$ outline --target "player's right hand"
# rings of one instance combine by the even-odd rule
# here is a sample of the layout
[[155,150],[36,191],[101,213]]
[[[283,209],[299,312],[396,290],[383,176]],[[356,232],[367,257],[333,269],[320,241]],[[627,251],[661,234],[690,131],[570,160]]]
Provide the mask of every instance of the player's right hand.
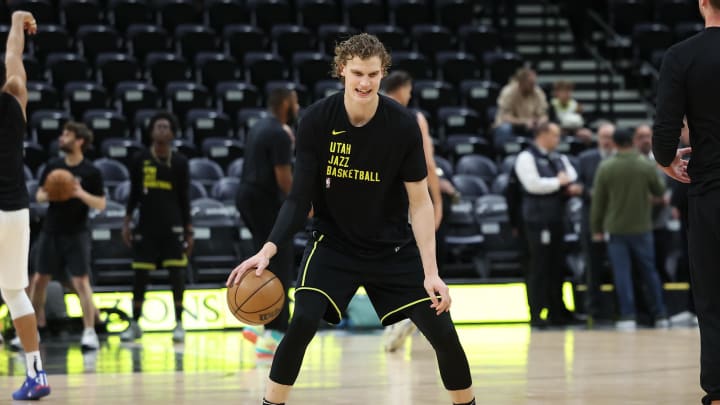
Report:
[[17,23],[22,24],[24,30],[29,34],[34,35],[37,31],[37,23],[34,17],[30,12],[24,11],[15,11],[12,16],[13,23]]
[[256,275],[261,275],[264,270],[269,266],[269,258],[261,251],[244,261],[231,272],[226,283],[227,288],[228,287],[239,284],[243,274],[247,271],[255,269]]

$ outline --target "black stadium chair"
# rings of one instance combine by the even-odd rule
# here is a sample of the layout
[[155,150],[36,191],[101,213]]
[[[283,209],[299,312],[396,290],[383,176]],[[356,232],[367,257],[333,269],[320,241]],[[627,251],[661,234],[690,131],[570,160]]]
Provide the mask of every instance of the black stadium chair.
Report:
[[240,179],[233,177],[224,177],[215,183],[212,189],[211,193],[211,197],[224,203],[224,204],[234,206],[237,193],[240,186]]
[[112,92],[118,83],[124,81],[133,81],[141,79],[141,70],[137,61],[133,56],[122,53],[100,53],[97,58],[96,65],[97,77],[108,90]]
[[100,148],[102,156],[119,161],[127,167],[130,167],[132,160],[138,152],[145,148],[138,140],[127,138],[108,138],[103,141]]
[[281,80],[287,77],[286,63],[283,58],[276,54],[265,52],[249,52],[244,55],[244,65],[246,69],[246,77],[249,78],[251,83],[259,88],[263,88],[268,81],[273,80]]
[[80,25],[87,24],[99,24],[102,20],[102,13],[99,5],[96,0],[61,0],[60,5],[60,17],[64,24],[71,33],[76,33]]
[[243,82],[231,81],[229,82],[221,82],[216,85],[215,90],[215,97],[218,108],[234,118],[241,109],[248,108],[254,108],[259,107],[260,96],[258,90],[254,85]]
[[116,186],[125,181],[130,179],[129,171],[122,163],[116,160],[107,158],[101,158],[94,161],[93,165],[100,170],[105,186],[109,189],[112,194]]
[[150,24],[154,22],[154,12],[145,0],[109,0],[109,9],[108,18],[113,24],[118,31],[123,33],[127,31],[128,27],[133,24]]
[[90,224],[93,279],[95,285],[123,285],[134,276],[131,267],[133,254],[131,249],[125,245],[122,236],[122,231],[125,213],[125,206],[115,201],[107,201],[106,209],[99,212],[91,211]]
[[131,24],[127,30],[127,39],[133,54],[139,61],[144,61],[147,55],[152,52],[165,52],[171,50],[170,46],[171,42],[167,33],[162,27],[150,24]]
[[195,57],[195,67],[197,71],[196,75],[205,86],[210,90],[214,90],[219,82],[223,82],[239,80],[242,75],[242,70],[234,58],[219,52],[200,52]]
[[251,52],[261,52],[269,50],[268,40],[266,34],[262,30],[255,26],[247,24],[232,24],[225,27],[223,31],[223,37],[227,53],[239,61],[243,61],[246,53]]
[[155,109],[160,107],[160,98],[157,89],[153,85],[146,82],[138,81],[122,81],[117,84],[114,93],[115,106],[121,110],[126,117],[134,117],[136,112],[141,109]]
[[152,80],[152,83],[157,87],[159,91],[164,92],[168,83],[178,81],[185,81],[191,79],[191,71],[189,66],[185,59],[170,52],[152,52],[147,55],[145,63],[146,68]]
[[175,29],[174,34],[174,38],[182,55],[186,60],[190,61],[194,60],[195,56],[201,52],[214,52],[219,50],[219,43],[215,31],[211,28],[198,24],[180,24]]
[[464,174],[455,174],[452,178],[452,182],[456,189],[461,194],[461,198],[468,200],[473,200],[484,195],[489,194],[489,188],[482,178],[474,175]]
[[334,56],[334,50],[336,45],[344,40],[348,39],[351,36],[360,32],[356,29],[347,25],[333,24],[327,24],[319,26],[318,30],[318,40],[321,45],[324,52],[330,56]]
[[[28,37],[28,43],[32,44],[33,54],[40,61],[44,62],[48,54],[60,52],[68,52],[72,51],[70,36],[64,26],[60,25],[49,24],[47,25],[39,25],[37,33],[33,36]],[[8,39],[5,36],[5,41]],[[5,46],[3,43],[3,50]]]
[[78,28],[77,37],[83,55],[90,61],[95,61],[99,53],[107,52],[119,52],[123,51],[120,37],[113,27],[105,25],[83,25]]
[[346,11],[348,23],[355,28],[361,29],[368,25],[375,24],[388,24],[388,14],[385,8],[384,2],[379,0],[343,0],[344,8]]
[[93,81],[82,81],[80,82],[70,82],[65,86],[64,95],[65,100],[69,108],[71,115],[75,117],[82,117],[86,111],[90,109],[107,108],[108,104],[108,98],[107,93],[104,87]]
[[57,139],[60,135],[64,124],[71,119],[68,113],[63,110],[43,110],[36,110],[30,117],[29,126],[32,138],[38,143],[47,149],[52,141]]
[[240,2],[235,0],[207,0],[205,11],[210,26],[217,32],[222,32],[226,26],[234,24],[250,23],[250,14],[245,6],[244,2]]
[[193,158],[189,160],[189,167],[191,179],[200,183],[204,187],[206,192],[210,191],[215,182],[224,177],[223,171],[219,164],[214,161],[207,158]]
[[53,86],[48,83],[44,82],[28,81],[27,84],[28,97],[27,110],[27,115],[32,117],[32,113],[41,109],[55,109],[59,107],[59,100],[58,93]]
[[94,137],[94,145],[99,148],[105,139],[120,137],[127,137],[129,133],[128,123],[124,116],[115,110],[109,109],[88,109],[83,116],[83,120],[89,128],[93,131]]
[[51,79],[53,84],[59,92],[62,92],[66,83],[73,81],[85,81],[90,79],[91,71],[86,59],[76,54],[70,53],[52,53],[47,56],[47,68],[50,72]]
[[290,61],[294,53],[302,51],[313,51],[317,48],[315,43],[315,39],[308,28],[298,25],[293,25],[281,24],[272,26],[271,35],[274,48],[279,55],[285,60]]
[[470,154],[461,157],[455,165],[455,174],[467,174],[479,177],[487,184],[491,184],[498,174],[498,169],[494,161],[485,156],[474,154]]
[[202,109],[209,108],[211,104],[211,97],[206,87],[200,84],[194,82],[184,81],[173,82],[168,83],[165,91],[166,103],[167,108],[175,114],[181,122],[185,121],[188,111],[195,109]]
[[230,163],[243,156],[244,149],[238,140],[234,139],[214,137],[210,137],[203,141],[202,146],[203,155],[218,163],[224,171]]
[[205,139],[214,137],[223,138],[230,138],[233,134],[233,127],[230,119],[228,115],[222,112],[208,109],[192,109],[188,111],[185,126],[187,130],[186,138],[193,140],[194,144],[198,147],[202,145]]
[[159,10],[160,20],[163,27],[168,32],[174,32],[177,27],[182,24],[187,24],[202,23],[202,13],[196,7],[192,0],[163,0]]
[[315,30],[321,25],[326,24],[335,24],[341,22],[341,14],[336,1],[334,0],[299,0],[296,2],[301,24],[306,27]]
[[240,223],[237,213],[232,208],[224,206],[221,202],[210,199],[202,199],[192,201],[192,218],[194,230],[194,247],[191,260],[195,279],[200,282],[221,282],[227,278],[227,269],[237,265],[240,258],[239,244],[240,238],[238,230]]
[[403,29],[394,25],[382,24],[371,24],[366,27],[366,32],[373,35],[377,36],[390,52],[394,54],[397,51],[407,51],[411,50],[411,43],[410,38]]
[[226,169],[226,173],[227,177],[233,177],[239,179],[241,178],[244,161],[244,158],[237,158],[228,165]]

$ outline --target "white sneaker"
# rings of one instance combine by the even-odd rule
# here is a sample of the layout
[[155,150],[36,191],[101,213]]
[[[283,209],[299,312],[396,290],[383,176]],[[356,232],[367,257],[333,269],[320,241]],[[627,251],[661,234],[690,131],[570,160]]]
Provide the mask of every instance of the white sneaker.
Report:
[[688,311],[684,311],[670,317],[671,325],[676,326],[688,326],[692,327],[697,326],[697,318],[692,312]]
[[182,326],[181,324],[177,324],[173,331],[173,335],[172,340],[175,342],[183,342],[185,338],[185,331]]
[[655,328],[658,329],[669,329],[671,325],[671,323],[668,318],[664,317],[666,318],[659,318],[655,320]]
[[393,352],[402,346],[408,337],[417,329],[413,322],[409,319],[405,319],[393,325],[387,327],[385,333],[385,350],[388,352]]
[[140,328],[138,323],[134,321],[130,321],[130,325],[125,331],[120,334],[121,341],[133,341],[140,338],[142,335],[142,331]]
[[637,326],[636,325],[636,321],[634,320],[620,320],[622,321],[617,321],[615,324],[617,330],[622,331],[635,331]]
[[83,351],[88,350],[97,350],[99,347],[99,342],[97,334],[93,328],[85,328],[82,335],[81,342],[81,348]]

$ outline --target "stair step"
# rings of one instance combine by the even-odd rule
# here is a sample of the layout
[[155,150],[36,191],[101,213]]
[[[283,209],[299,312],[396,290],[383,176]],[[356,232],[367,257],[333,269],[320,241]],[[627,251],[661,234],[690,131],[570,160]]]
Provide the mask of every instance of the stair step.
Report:
[[[597,68],[598,64],[595,60],[590,59],[584,60],[569,59],[565,59],[561,61],[559,68],[564,71],[588,71],[594,73]],[[555,65],[553,61],[541,61],[537,66],[538,72],[547,71],[555,71]]]
[[[519,53],[523,55],[536,55],[540,54],[546,57],[555,53],[555,46],[550,46],[544,47],[540,45],[518,45],[516,48]],[[571,45],[562,45],[558,47],[561,54],[566,55],[572,55],[574,52],[574,47]]]

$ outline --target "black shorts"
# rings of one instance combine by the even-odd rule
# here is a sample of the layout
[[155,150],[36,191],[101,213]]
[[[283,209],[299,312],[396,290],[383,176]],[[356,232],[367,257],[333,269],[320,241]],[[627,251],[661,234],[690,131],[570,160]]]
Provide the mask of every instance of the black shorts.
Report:
[[323,243],[323,236],[313,231],[313,237],[306,248],[299,272],[296,293],[312,291],[322,294],[329,300],[329,305],[324,317],[325,321],[335,324],[339,323],[343,313],[359,286],[364,287],[382,324],[386,326],[407,318],[403,310],[430,299],[424,288],[424,273],[419,251],[415,243],[408,244],[390,256],[377,259],[365,259],[343,253],[331,248]]
[[188,260],[185,253],[183,229],[179,229],[163,233],[148,235],[141,233],[135,233],[133,236],[133,261],[131,267],[136,270],[154,270],[158,268],[187,268]]
[[59,234],[47,233],[43,231],[38,237],[37,244],[35,248],[36,260],[36,270],[39,274],[52,276],[60,280],[65,279],[66,275],[73,277],[82,277],[90,274],[91,266],[91,241],[89,232],[85,231],[69,234]]

